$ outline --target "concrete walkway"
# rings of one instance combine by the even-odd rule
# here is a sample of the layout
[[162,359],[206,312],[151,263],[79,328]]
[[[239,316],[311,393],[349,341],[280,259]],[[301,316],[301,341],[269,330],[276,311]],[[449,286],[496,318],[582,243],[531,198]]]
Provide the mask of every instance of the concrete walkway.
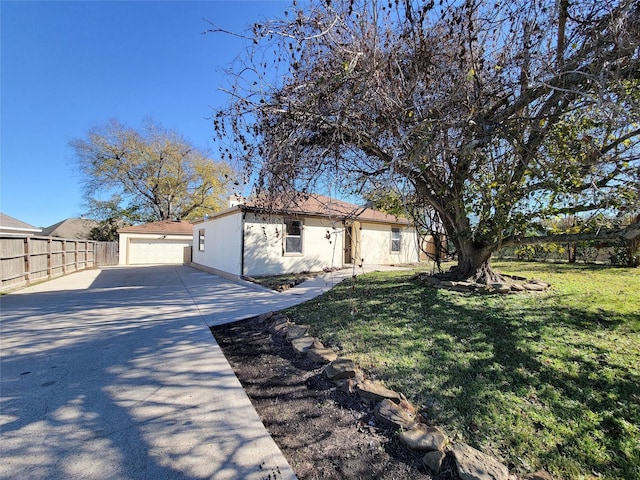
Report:
[[295,475],[263,425],[207,326],[216,325],[291,306],[319,295],[353,272],[342,271],[312,280],[281,294],[250,284],[239,284],[184,266],[155,266],[151,267],[118,267],[80,272],[0,297],[1,315],[0,346],[0,478],[5,479],[279,479],[294,479]]

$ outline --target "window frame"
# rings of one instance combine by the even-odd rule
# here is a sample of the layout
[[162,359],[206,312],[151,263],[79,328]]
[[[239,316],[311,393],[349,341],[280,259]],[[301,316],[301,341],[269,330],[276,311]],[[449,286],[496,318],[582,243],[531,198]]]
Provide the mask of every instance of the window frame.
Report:
[[[391,227],[390,238],[390,252],[393,254],[400,254],[402,251],[402,229],[398,227]],[[394,249],[394,241],[397,245],[397,249]],[[397,238],[394,238],[394,234],[397,234]]]
[[198,234],[198,251],[203,252],[205,251],[205,229],[199,229]]
[[[304,254],[303,242],[304,230],[304,222],[302,219],[294,218],[285,218],[283,222],[283,244],[282,248],[283,252],[283,256],[303,256]],[[295,238],[299,239],[299,250],[291,251],[288,250],[288,238],[294,239]],[[293,225],[297,222],[298,226],[299,235],[294,235],[289,233],[289,225]]]

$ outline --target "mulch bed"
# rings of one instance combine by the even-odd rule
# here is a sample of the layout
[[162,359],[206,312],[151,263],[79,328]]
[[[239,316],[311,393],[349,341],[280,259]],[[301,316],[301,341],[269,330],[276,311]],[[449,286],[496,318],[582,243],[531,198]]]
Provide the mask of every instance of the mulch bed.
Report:
[[282,334],[272,334],[264,323],[251,319],[212,328],[211,330],[269,432],[278,445],[299,479],[423,479],[446,480],[455,479],[451,466],[445,463],[441,474],[433,478],[422,464],[422,455],[410,450],[400,443],[395,432],[374,425],[373,406],[365,405],[357,395],[347,393],[339,389],[325,377],[321,367],[296,353]]

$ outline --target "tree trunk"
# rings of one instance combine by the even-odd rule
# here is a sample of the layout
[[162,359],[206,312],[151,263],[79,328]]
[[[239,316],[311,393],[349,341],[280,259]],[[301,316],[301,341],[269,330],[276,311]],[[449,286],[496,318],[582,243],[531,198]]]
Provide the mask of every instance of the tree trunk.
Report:
[[459,242],[457,244],[457,250],[458,264],[445,273],[437,274],[436,277],[443,280],[462,281],[468,281],[485,284],[497,283],[501,283],[505,281],[503,277],[492,268],[490,260],[493,249],[489,249],[485,247],[481,247],[471,242]]
[[577,243],[569,243],[567,245],[568,259],[568,263],[571,264],[575,264],[577,259]]
[[624,243],[626,250],[626,266],[634,268],[640,266],[640,237],[636,237],[632,239],[625,239]]

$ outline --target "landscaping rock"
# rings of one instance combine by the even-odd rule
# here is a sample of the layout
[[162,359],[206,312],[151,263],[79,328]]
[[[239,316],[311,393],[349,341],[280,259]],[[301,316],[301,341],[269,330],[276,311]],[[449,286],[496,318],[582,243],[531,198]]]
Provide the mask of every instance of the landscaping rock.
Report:
[[355,371],[355,376],[349,378],[337,379],[331,380],[333,384],[337,386],[341,390],[347,393],[354,393],[356,385],[363,381],[364,381],[364,374],[360,369],[356,368]]
[[452,451],[457,468],[458,474],[461,480],[508,480],[509,474],[507,467],[492,457],[481,452],[466,444],[461,443],[453,446]]
[[360,397],[366,400],[377,402],[387,399],[393,400],[395,403],[399,403],[402,398],[400,394],[387,388],[381,384],[373,382],[369,380],[365,380],[356,386],[356,389]]
[[334,383],[339,383],[338,387],[342,391],[349,394],[353,394],[355,390],[355,387],[358,383],[355,378],[352,378],[341,380],[334,381]]
[[356,376],[357,369],[353,361],[353,360],[345,358],[337,358],[325,367],[324,371],[326,376],[331,380],[337,380],[351,378]]
[[293,339],[307,336],[310,326],[308,325],[300,325],[292,323],[287,326],[287,332],[286,337],[288,341]]
[[445,453],[441,451],[431,451],[426,454],[423,458],[423,464],[435,475],[439,474],[442,466],[442,463],[445,457]]
[[547,287],[538,283],[536,283],[528,282],[523,285],[524,289],[530,291],[543,291],[547,290]]
[[376,406],[374,413],[376,418],[381,424],[394,429],[403,428],[408,428],[415,423],[415,416],[410,413],[389,399],[385,399]]
[[266,321],[271,319],[274,315],[274,312],[272,311],[261,314],[258,318],[258,322],[262,323]]
[[317,363],[328,363],[333,361],[337,359],[337,354],[334,350],[327,348],[315,348],[311,347],[306,351],[307,357],[311,360]]
[[475,290],[466,286],[460,285],[454,285],[450,287],[449,286],[449,290],[454,291],[466,293]]
[[416,408],[403,396],[405,395],[400,394],[401,398],[398,404],[399,406],[411,414],[415,416],[417,412]]
[[459,282],[455,282],[455,284],[454,288],[458,290],[462,289],[468,291],[475,291],[475,290],[482,285],[480,285],[474,282],[466,281],[457,281]]
[[444,433],[439,428],[418,423],[414,427],[409,430],[404,431],[399,434],[399,440],[412,450],[425,451],[443,450],[445,444],[447,439]]
[[525,288],[521,285],[516,283],[512,283],[510,287],[512,291],[516,292],[520,292],[525,291]]
[[311,348],[316,347],[316,342],[320,342],[314,337],[307,336],[303,337],[295,338],[291,341],[292,348],[298,353],[302,354],[307,352]]
[[273,333],[278,333],[286,331],[290,322],[286,316],[279,316],[276,318],[272,316],[272,323],[270,329]]
[[497,293],[502,294],[506,294],[510,292],[512,287],[508,284],[502,283],[492,283],[491,286],[494,290]]

